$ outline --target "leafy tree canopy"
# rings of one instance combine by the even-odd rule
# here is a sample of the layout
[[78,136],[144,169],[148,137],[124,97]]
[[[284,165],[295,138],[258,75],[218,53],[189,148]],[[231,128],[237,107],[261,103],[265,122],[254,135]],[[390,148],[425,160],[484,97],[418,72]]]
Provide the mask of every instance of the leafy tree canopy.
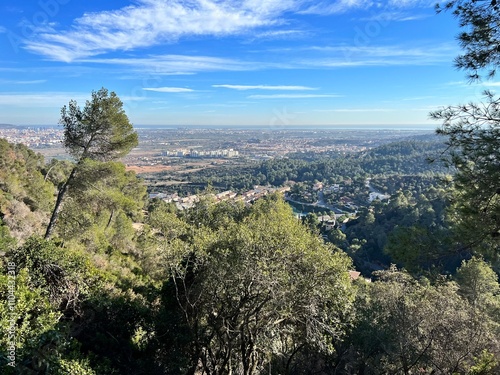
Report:
[[64,145],[72,156],[79,160],[83,158],[106,161],[115,159],[125,155],[138,144],[138,136],[123,109],[123,104],[114,92],[109,93],[107,89],[103,88],[97,91],[93,91],[91,99],[86,102],[85,106],[82,110],[73,99],[68,106],[62,107],[60,123],[64,126]]
[[[195,368],[201,363],[207,373],[220,374],[232,373],[253,374],[262,372],[270,362],[287,374],[292,363],[301,366],[306,351],[329,354],[334,351],[332,343],[342,338],[346,330],[351,310],[354,293],[348,274],[351,263],[346,255],[323,244],[320,238],[307,231],[305,226],[295,219],[290,208],[281,199],[271,198],[258,200],[244,215],[236,206],[218,227],[212,229],[200,222],[188,230],[172,217],[169,221],[173,225],[157,223],[158,215],[151,213],[152,221],[161,230],[160,245],[171,252],[175,249],[184,256],[176,262],[174,257],[170,256],[171,279],[165,285],[164,306],[172,306],[169,300],[174,296],[182,319],[177,322],[176,332],[187,331],[192,353],[191,365]],[[211,205],[203,209],[219,217]],[[176,338],[164,338],[166,345]],[[207,225],[214,224],[208,219]]]

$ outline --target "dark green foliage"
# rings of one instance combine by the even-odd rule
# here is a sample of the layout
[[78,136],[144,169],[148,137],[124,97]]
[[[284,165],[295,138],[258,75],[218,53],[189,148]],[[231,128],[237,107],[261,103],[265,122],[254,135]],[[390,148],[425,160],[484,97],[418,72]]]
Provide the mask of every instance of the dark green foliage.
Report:
[[[370,185],[375,189],[386,194],[395,194],[399,191],[410,191],[414,196],[418,196],[422,194],[427,194],[427,190],[431,188],[437,189],[449,187],[450,183],[447,179],[451,179],[451,175],[443,175],[442,173],[427,172],[419,174],[397,174],[399,173],[381,174],[370,179]],[[438,200],[432,198],[435,202],[432,204],[439,204]],[[445,204],[444,200],[441,204]]]
[[463,246],[462,240],[454,229],[454,220],[449,211],[449,195],[446,190],[431,187],[423,190],[418,189],[419,194],[400,190],[390,198],[389,202],[375,202],[369,209],[361,210],[358,219],[349,223],[345,231],[347,239],[342,247],[354,258],[356,266],[366,274],[380,267],[388,267],[391,262],[396,263],[417,274],[424,271],[453,272],[463,259],[471,254]]
[[197,203],[195,208],[187,211],[183,215],[185,221],[199,227],[200,226],[205,226],[213,230],[216,230],[225,226],[232,221],[239,221],[248,214],[248,210],[245,206],[243,202],[235,202],[227,201],[216,204],[210,197],[203,197],[200,202]]
[[[322,353],[328,356],[332,351],[331,342],[340,340],[345,332],[345,325],[349,320],[353,290],[348,279],[349,260],[346,256],[322,244],[320,239],[309,233],[293,216],[289,207],[275,196],[259,201],[242,217],[220,221],[216,228],[206,227],[203,222],[196,226],[195,235],[182,244],[172,238],[170,251],[178,254],[179,263],[170,263],[172,277],[165,286],[164,292],[175,293],[175,300],[167,294],[163,302],[175,310],[162,313],[171,322],[178,325],[172,336],[164,336],[165,348],[171,347],[174,342],[190,350],[182,358],[193,371],[200,366],[207,372],[218,374],[233,372],[245,374],[255,374],[267,369],[270,359],[286,373],[311,353]],[[208,206],[199,210],[212,211]]]
[[201,187],[205,187],[211,184],[218,189],[223,190],[231,189],[238,190],[249,190],[255,185],[264,185],[281,186],[289,181],[311,183],[318,181],[325,183],[337,183],[347,180],[351,180],[363,187],[365,178],[370,176],[394,174],[399,175],[413,175],[427,173],[432,174],[443,173],[447,171],[445,167],[439,163],[428,164],[428,159],[435,159],[444,149],[444,144],[433,139],[429,141],[401,141],[378,147],[372,150],[358,154],[352,153],[344,155],[330,154],[316,154],[313,158],[306,154],[292,154],[288,157],[271,159],[256,165],[251,165],[244,167],[224,167],[213,169],[212,168],[190,174],[186,177],[190,184],[177,187],[182,191],[192,193]]
[[16,243],[15,239],[11,237],[9,231],[8,227],[4,225],[3,221],[0,218],[0,254],[4,253],[8,250],[12,249],[15,245]]
[[456,190],[456,208],[460,215],[459,223],[470,248],[490,256],[497,256],[500,252],[499,244],[500,236],[500,124],[498,115],[500,111],[500,99],[494,97],[493,93],[485,92],[486,99],[484,104],[471,103],[467,105],[453,106],[441,109],[430,114],[432,118],[443,122],[442,126],[437,133],[446,137],[449,153],[444,155],[446,161],[457,169],[454,179]]
[[[14,279],[11,273],[0,275],[0,291],[2,303],[0,307],[0,320],[4,333],[15,321],[16,365],[12,373],[95,374],[89,364],[89,360],[79,352],[80,346],[72,337],[75,321],[81,315],[83,302],[100,287],[98,272],[91,264],[88,255],[59,247],[54,243],[38,238],[30,238],[20,248],[7,251],[7,263],[13,265]],[[8,285],[15,280],[14,309],[7,302]],[[7,334],[0,344],[3,352],[7,343]],[[9,369],[1,358],[2,369]]]
[[302,221],[308,228],[312,233],[319,233],[319,225],[320,223],[316,214],[312,213],[308,213],[307,215],[302,218]]
[[483,70],[489,69],[486,75],[490,78],[495,75],[497,66],[500,64],[500,51],[498,47],[500,38],[499,24],[500,20],[500,9],[497,0],[452,0],[436,5],[436,9],[438,12],[451,10],[453,15],[458,19],[460,27],[465,29],[457,36],[464,53],[455,59],[455,65],[460,69],[467,71],[471,80],[479,80]]
[[460,287],[459,294],[468,300],[470,304],[489,314],[493,320],[500,324],[500,286],[498,282],[498,276],[493,270],[490,265],[480,258],[474,257],[467,261],[463,261],[455,276],[455,278]]
[[57,231],[60,238],[66,241],[78,240],[85,243],[90,242],[87,247],[104,250],[110,247],[125,252],[133,250],[132,238],[134,234],[132,227],[132,221],[142,221],[142,209],[145,204],[146,190],[141,181],[136,178],[135,173],[126,171],[123,163],[111,162],[97,162],[86,159],[79,167],[79,172],[74,176],[73,187],[68,193],[69,199],[60,214],[62,219]]
[[29,269],[30,285],[44,291],[52,304],[59,310],[68,314],[77,314],[82,301],[90,295],[93,288],[99,288],[99,277],[87,254],[58,247],[53,242],[34,237],[27,240],[24,245],[6,253],[9,261],[14,262],[19,269]]
[[[352,334],[350,351],[346,353],[347,367],[362,370],[364,374],[413,374],[420,373],[467,374],[480,363],[479,357],[486,359],[485,353],[499,353],[498,328],[485,314],[459,296],[456,283],[442,280],[434,285],[425,280],[416,280],[406,273],[393,268],[388,271],[380,272],[376,275],[379,280],[365,287],[357,302],[358,312],[358,321]],[[489,374],[494,374],[498,368],[490,358],[489,365],[492,370]]]

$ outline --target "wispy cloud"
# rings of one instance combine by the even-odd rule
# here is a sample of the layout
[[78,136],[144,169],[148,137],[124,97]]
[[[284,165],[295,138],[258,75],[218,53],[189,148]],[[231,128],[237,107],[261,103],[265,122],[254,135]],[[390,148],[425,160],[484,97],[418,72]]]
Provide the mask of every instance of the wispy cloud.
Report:
[[339,109],[323,109],[313,110],[316,112],[338,112],[355,113],[374,112],[392,112],[396,111],[396,109],[390,108],[341,108]]
[[19,107],[58,108],[67,103],[72,99],[83,103],[90,98],[88,94],[73,92],[45,92],[29,93],[8,92],[4,93],[0,93],[0,105],[5,106]]
[[300,63],[305,66],[309,67],[326,68],[339,68],[350,67],[373,66],[387,66],[410,65],[427,65],[431,63],[428,61],[418,60],[420,61],[405,59],[400,60],[386,59],[361,59],[351,60],[337,59],[333,58],[331,59],[314,59],[302,60]]
[[237,90],[241,91],[250,90],[265,90],[286,91],[298,91],[317,90],[317,88],[302,86],[278,85],[241,85],[221,84],[216,85],[212,85],[212,87],[217,88],[224,88]]
[[160,87],[156,88],[143,88],[143,90],[156,92],[167,93],[184,93],[191,92],[195,91],[193,89],[176,87]]
[[2,33],[6,33],[7,31],[7,29],[5,27],[1,26],[0,27],[0,35]]
[[469,84],[465,81],[451,81],[446,83],[445,86],[463,86],[461,87],[469,86]]
[[301,12],[304,13],[324,15],[327,14],[341,13],[345,12],[350,9],[355,8],[360,8],[364,4],[368,5],[371,1],[359,0],[340,0],[331,2],[322,1],[312,5],[306,9]]
[[500,82],[494,82],[484,81],[486,82],[482,82],[483,87],[484,86],[491,87],[500,87]]
[[6,80],[0,79],[0,84],[7,84],[22,85],[39,84],[47,82],[47,80]]
[[342,97],[342,95],[330,94],[271,94],[267,95],[251,95],[247,97],[250,99],[298,99],[319,98],[333,98]]
[[302,0],[232,0],[223,2],[215,0],[138,0],[136,4],[116,10],[91,13],[87,13],[75,20],[69,30],[44,30],[37,33],[38,37],[26,42],[25,48],[30,51],[47,57],[54,60],[70,62],[76,59],[118,50],[127,51],[175,41],[184,36],[197,36],[201,35],[220,36],[238,34],[253,29],[282,23],[279,18],[283,13],[297,8]]
[[414,21],[423,19],[428,18],[432,16],[432,14],[409,14],[403,11],[383,11],[385,12],[375,14],[371,16],[367,17],[360,18],[361,21],[378,21],[382,23],[387,22],[401,22]]
[[313,46],[308,49],[326,53],[340,53],[348,55],[360,55],[376,57],[382,56],[387,57],[409,56],[412,57],[441,57],[445,54],[447,55],[453,52],[456,52],[456,46],[449,44],[442,44],[438,46],[432,46],[408,47],[401,45],[364,45],[360,46],[348,45],[322,46]]
[[323,15],[344,13],[352,9],[374,9],[378,10],[393,9],[401,9],[413,7],[420,7],[427,8],[435,6],[435,1],[431,0],[391,0],[384,2],[378,2],[371,0],[337,0],[335,1],[324,1],[316,2],[312,5],[308,6],[305,10],[301,11],[303,13]]
[[173,55],[157,55],[141,58],[134,57],[126,58],[90,58],[77,60],[78,62],[119,66],[123,66],[127,68],[127,73],[133,70],[138,73],[144,74],[145,73],[153,75],[183,75],[206,71],[244,71],[257,69],[260,64],[246,62],[234,59],[205,56]]
[[[417,19],[420,15],[408,15],[399,10],[411,7],[428,5],[429,1],[419,0],[389,0],[387,4],[378,8],[373,0],[345,0],[329,1],[297,0],[229,0],[225,1],[213,0],[137,0],[134,4],[116,10],[88,13],[74,20],[71,26],[65,29],[58,28],[54,25],[45,25],[34,32],[35,37],[26,40],[24,46],[27,50],[52,60],[68,62],[92,62],[93,57],[116,51],[132,51],[167,43],[175,43],[181,38],[205,36],[219,37],[237,35],[247,36],[252,35],[251,39],[280,39],[308,35],[308,31],[301,27],[290,27],[289,15],[295,13],[315,13],[323,15],[342,12],[355,8],[367,8],[374,7],[382,13],[377,16],[401,20]],[[179,66],[175,69],[168,67],[168,72],[200,71],[193,64],[190,70]],[[106,59],[98,62],[123,63],[125,59]],[[154,63],[159,67],[169,61]],[[138,60],[131,57],[131,63]]]
[[302,38],[310,35],[310,31],[295,29],[287,29],[283,30],[268,30],[260,32],[253,33],[250,39],[251,41],[258,40],[265,40],[272,39],[277,40]]
[[431,99],[435,98],[435,96],[420,96],[418,97],[411,97],[401,99],[404,101],[415,101]]
[[448,44],[441,44],[443,45],[428,47],[429,46],[413,47],[409,48],[401,45],[361,46],[342,45],[332,46],[313,46],[308,48],[319,53],[315,56],[310,58],[300,60],[299,63],[309,66],[326,67],[372,66],[413,65],[427,65],[445,62],[449,62],[456,53],[456,48]]
[[[31,107],[44,108],[59,108],[64,105],[69,103],[70,100],[74,100],[78,102],[79,105],[84,105],[85,101],[89,99],[89,93],[69,92],[61,92],[49,91],[47,92],[28,92],[24,93],[16,92],[6,92],[0,93],[0,106],[27,108]],[[132,96],[120,95],[120,97],[124,102],[133,101],[142,101],[146,98],[139,96]]]

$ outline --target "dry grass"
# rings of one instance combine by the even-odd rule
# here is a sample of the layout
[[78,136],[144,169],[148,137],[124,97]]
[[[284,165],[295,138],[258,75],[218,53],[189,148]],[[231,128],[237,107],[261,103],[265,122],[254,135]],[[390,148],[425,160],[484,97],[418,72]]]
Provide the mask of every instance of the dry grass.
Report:
[[127,171],[133,171],[138,174],[151,173],[157,173],[165,171],[170,171],[173,169],[172,166],[160,165],[145,166],[137,165],[127,165],[126,168]]

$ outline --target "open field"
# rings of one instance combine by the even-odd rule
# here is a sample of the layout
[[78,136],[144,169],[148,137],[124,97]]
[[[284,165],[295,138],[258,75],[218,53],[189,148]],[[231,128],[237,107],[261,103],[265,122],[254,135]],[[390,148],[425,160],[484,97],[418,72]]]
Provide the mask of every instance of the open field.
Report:
[[158,173],[168,171],[172,171],[173,167],[172,166],[162,165],[127,165],[125,169],[129,171],[133,171],[137,174],[156,173]]

